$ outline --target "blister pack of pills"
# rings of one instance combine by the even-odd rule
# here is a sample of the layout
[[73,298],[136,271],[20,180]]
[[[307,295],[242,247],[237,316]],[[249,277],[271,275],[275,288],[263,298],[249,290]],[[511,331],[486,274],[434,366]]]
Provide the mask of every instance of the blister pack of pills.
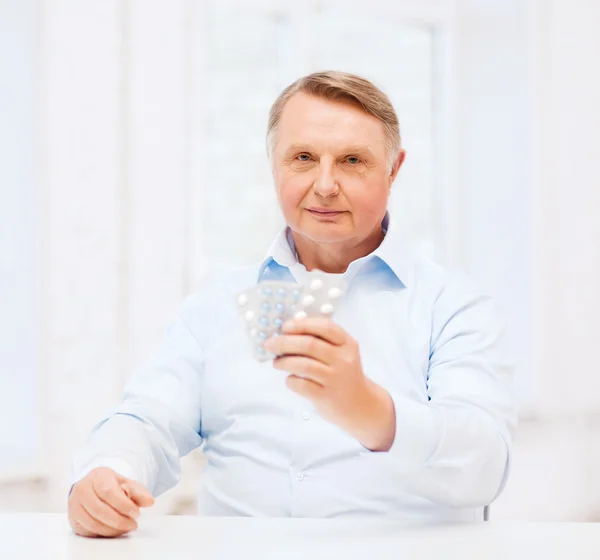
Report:
[[309,273],[306,284],[278,281],[270,281],[262,282],[237,295],[237,308],[245,324],[246,331],[252,346],[254,357],[260,361],[266,361],[276,357],[263,348],[264,341],[271,337],[281,334],[281,328],[285,320],[319,316],[332,317],[346,288],[345,282],[339,277],[328,275],[319,270],[314,270]]

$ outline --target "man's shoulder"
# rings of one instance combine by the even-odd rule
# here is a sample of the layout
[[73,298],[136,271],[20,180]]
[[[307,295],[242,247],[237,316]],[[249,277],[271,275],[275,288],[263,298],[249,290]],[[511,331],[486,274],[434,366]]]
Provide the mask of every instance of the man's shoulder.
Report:
[[438,303],[460,304],[466,299],[489,296],[475,278],[461,267],[443,264],[429,257],[423,253],[413,250],[411,256],[414,273],[413,283],[418,289],[426,291],[433,304]]
[[259,266],[246,266],[220,270],[212,274],[198,285],[196,289],[184,298],[180,305],[178,315],[198,340],[205,342],[209,332],[230,321],[235,314],[236,307],[235,302],[235,296],[244,290],[257,283]]
[[[485,289],[477,278],[460,267],[443,265],[423,255],[415,255],[413,264],[415,268],[414,287],[418,292],[415,298],[423,305],[431,317],[431,345],[436,346],[459,335],[474,334],[475,339],[501,340],[501,335],[506,325],[505,314],[494,297]],[[464,337],[467,342],[470,337]]]
[[459,281],[460,271],[451,266],[445,265],[415,248],[406,251],[407,258],[409,259],[412,270],[412,284],[417,288],[425,290],[431,293],[439,293],[445,288],[447,284]]

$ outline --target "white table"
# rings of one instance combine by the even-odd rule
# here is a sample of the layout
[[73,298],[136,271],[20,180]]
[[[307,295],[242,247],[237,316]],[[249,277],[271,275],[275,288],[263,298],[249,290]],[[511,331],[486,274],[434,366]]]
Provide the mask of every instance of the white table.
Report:
[[219,518],[142,516],[139,531],[121,539],[86,539],[72,535],[65,516],[60,514],[0,514],[0,556],[2,560],[39,559],[84,560],[150,560],[161,559],[176,560],[199,559],[205,560],[248,559],[255,560],[286,559],[321,560],[451,559],[512,560],[564,559],[575,560],[600,559],[600,524],[514,524],[494,523],[467,525],[410,526],[390,520],[330,520]]

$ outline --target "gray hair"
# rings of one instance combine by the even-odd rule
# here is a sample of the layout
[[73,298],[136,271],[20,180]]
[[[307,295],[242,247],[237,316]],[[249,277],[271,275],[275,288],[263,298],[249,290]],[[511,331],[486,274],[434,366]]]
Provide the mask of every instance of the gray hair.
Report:
[[286,88],[279,96],[273,104],[270,110],[267,131],[267,149],[270,159],[273,154],[277,129],[285,105],[293,95],[300,92],[333,101],[348,101],[358,106],[366,113],[375,117],[383,123],[385,137],[388,168],[391,170],[401,149],[401,140],[398,117],[387,95],[365,78],[344,72],[334,71],[327,71],[314,73],[299,79]]

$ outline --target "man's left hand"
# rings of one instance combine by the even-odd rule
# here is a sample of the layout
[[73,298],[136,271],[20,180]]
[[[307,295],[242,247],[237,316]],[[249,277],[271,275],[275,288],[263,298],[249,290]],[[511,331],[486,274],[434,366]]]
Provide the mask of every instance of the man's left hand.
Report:
[[364,375],[362,367],[358,344],[346,331],[329,319],[320,317],[290,321],[283,325],[283,335],[268,339],[265,343],[265,349],[277,355],[273,363],[275,368],[289,373],[287,384],[290,389],[311,401],[321,416],[340,427],[355,438],[365,447],[373,451],[388,451],[395,438],[395,414],[394,405],[389,393]]

